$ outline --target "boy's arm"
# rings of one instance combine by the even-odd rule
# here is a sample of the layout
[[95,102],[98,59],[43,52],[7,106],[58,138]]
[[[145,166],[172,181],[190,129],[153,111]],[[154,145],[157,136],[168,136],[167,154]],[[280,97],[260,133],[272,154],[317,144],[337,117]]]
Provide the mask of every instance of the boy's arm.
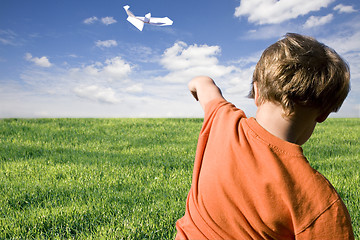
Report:
[[200,76],[194,78],[189,82],[188,87],[190,91],[196,100],[199,101],[199,102],[205,112],[205,107],[207,103],[216,98],[223,98],[221,91],[216,85],[214,81],[209,77],[204,76]]

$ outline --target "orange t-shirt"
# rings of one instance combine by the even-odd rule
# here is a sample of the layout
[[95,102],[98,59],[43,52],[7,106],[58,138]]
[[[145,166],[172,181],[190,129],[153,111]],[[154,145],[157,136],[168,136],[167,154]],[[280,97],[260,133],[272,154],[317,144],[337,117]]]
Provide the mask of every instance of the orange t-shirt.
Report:
[[177,234],[176,239],[238,239],[242,240],[251,239],[354,239],[349,213],[333,186],[318,172],[311,167],[304,156],[300,146],[280,139],[274,136],[261,127],[254,118],[246,118],[244,112],[222,99],[215,99],[205,106],[205,116],[203,126],[199,137],[194,166],[192,185],[187,199],[185,216],[176,222]]

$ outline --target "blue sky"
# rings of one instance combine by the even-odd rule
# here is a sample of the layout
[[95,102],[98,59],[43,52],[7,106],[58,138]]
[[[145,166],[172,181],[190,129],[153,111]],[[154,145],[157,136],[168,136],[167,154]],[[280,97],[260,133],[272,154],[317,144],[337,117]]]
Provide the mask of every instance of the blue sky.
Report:
[[[246,111],[249,116],[253,116],[256,110],[252,100],[246,98],[250,85],[253,69],[263,50],[288,32],[295,32],[312,36],[336,50],[349,63],[351,71],[352,90],[339,112],[330,116],[337,117],[360,117],[360,1],[320,0],[199,0],[195,1],[135,0],[80,1],[60,0],[2,0],[0,4],[0,118],[9,117],[202,117],[202,111],[187,89],[187,82],[197,75],[210,75],[222,89],[225,98]],[[150,11],[154,18],[168,16],[175,23],[171,26],[157,26],[145,25],[142,33],[127,21],[123,5],[130,5],[130,9],[136,16],[143,16]]]

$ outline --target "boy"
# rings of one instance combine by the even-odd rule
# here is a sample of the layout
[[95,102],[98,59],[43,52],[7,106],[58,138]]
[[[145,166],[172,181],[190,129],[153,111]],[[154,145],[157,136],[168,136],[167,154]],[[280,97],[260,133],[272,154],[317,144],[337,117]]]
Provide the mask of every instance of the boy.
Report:
[[309,139],[317,123],[323,122],[331,112],[337,111],[348,94],[350,87],[350,76],[348,66],[335,51],[311,38],[297,34],[287,34],[284,39],[280,40],[265,50],[258,63],[254,72],[250,97],[254,98],[257,109],[256,118],[246,118],[244,112],[225,100],[220,90],[210,77],[196,77],[188,85],[192,94],[200,103],[205,113],[204,121],[199,137],[194,166],[192,185],[187,199],[185,216],[176,222],[177,234],[176,239],[316,239],[322,240],[331,239],[354,239],[350,216],[344,204],[334,188],[323,176],[311,167],[303,154],[301,146]]

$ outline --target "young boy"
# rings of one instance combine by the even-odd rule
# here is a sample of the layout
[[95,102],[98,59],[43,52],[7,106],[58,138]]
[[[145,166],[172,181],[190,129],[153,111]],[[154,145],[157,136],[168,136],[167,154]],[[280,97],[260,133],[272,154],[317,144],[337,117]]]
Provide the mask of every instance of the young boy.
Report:
[[220,90],[210,77],[196,77],[189,84],[189,88],[194,97],[199,101],[205,113],[203,125],[200,133],[195,160],[192,185],[187,199],[185,216],[176,222],[177,234],[176,239],[317,239],[321,240],[334,239],[354,239],[350,216],[342,200],[331,184],[318,172],[311,167],[304,155],[301,147],[310,137],[317,123],[323,122],[331,112],[337,111],[348,94],[350,87],[350,76],[348,66],[335,51],[311,38],[297,34],[287,34],[284,39],[280,40],[265,50],[255,69],[250,94],[258,108],[255,118],[246,118],[244,112],[225,100]]

